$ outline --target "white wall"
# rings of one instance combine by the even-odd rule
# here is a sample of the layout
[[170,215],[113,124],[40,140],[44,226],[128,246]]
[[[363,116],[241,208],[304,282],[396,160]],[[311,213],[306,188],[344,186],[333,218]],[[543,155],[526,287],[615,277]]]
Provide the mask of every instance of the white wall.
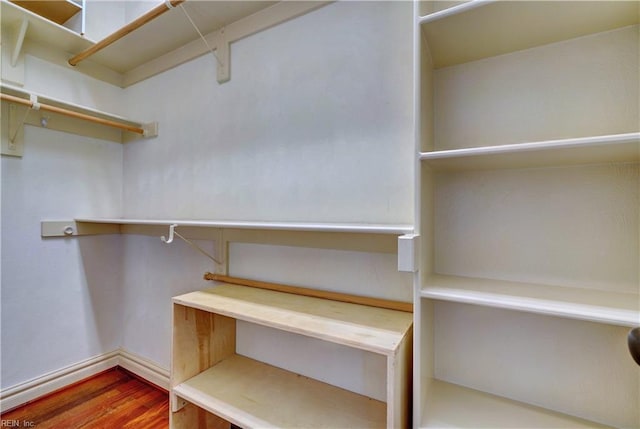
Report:
[[[412,67],[411,2],[348,2],[333,4],[233,44],[231,50],[231,81],[221,85],[216,82],[215,61],[210,54],[126,89],[126,103],[132,115],[160,122],[160,137],[124,146],[124,216],[131,217],[342,222],[413,223]],[[126,259],[123,279],[125,324],[122,347],[169,367],[169,296],[202,287],[201,277],[210,261],[187,247],[169,249],[154,237],[127,236],[124,242]],[[411,301],[411,275],[397,272],[396,255],[245,244],[231,244],[230,272],[235,275],[330,290]],[[352,379],[346,382],[352,389],[370,393],[381,389],[368,387],[364,375],[351,371]],[[249,344],[263,332],[244,328],[239,343]],[[341,362],[368,360],[367,356],[355,354],[338,358]],[[279,365],[301,371],[299,363],[292,359]],[[257,353],[250,347],[243,348],[245,355]],[[338,370],[334,378],[344,378]]]
[[[40,220],[85,216],[346,222],[413,223],[412,99],[411,4],[407,2],[338,3],[232,44],[232,80],[220,86],[215,79],[215,62],[211,56],[205,56],[124,90],[110,86],[28,56],[26,89],[142,120],[160,122],[160,137],[122,145],[27,126],[24,159],[2,158],[2,388],[6,388],[120,346],[168,369],[170,361],[171,296],[208,286],[201,274],[213,268],[208,260],[179,241],[167,247],[157,237],[133,236],[41,240],[39,233]],[[411,276],[396,272],[395,255],[323,250],[306,250],[249,244],[234,247],[231,271],[256,278],[266,275],[245,261],[257,257],[269,261],[269,279],[408,301],[411,296]],[[212,249],[212,241],[200,241],[201,246]]]
[[116,237],[89,237],[78,239],[41,239],[39,222],[44,219],[69,219],[79,215],[100,216],[110,213],[117,215],[120,209],[122,150],[118,144],[28,126],[25,130],[24,158],[2,157],[2,333],[1,344],[2,364],[1,381],[4,388],[115,349],[119,344],[122,326],[115,310],[120,308],[121,268],[120,244]]
[[[1,302],[1,349],[2,363],[0,377],[3,389],[115,349],[120,345],[122,323],[117,311],[121,306],[121,244],[117,237],[108,236],[73,239],[41,239],[40,234],[40,220],[70,219],[80,216],[119,216],[122,211],[123,150],[120,144],[25,125],[24,158],[2,157],[1,212],[2,247]],[[105,110],[112,106],[122,90],[27,56],[26,88]]]
[[412,105],[411,34],[411,5],[407,2],[346,2],[331,5],[233,44],[231,50],[231,81],[221,85],[215,81],[215,58],[207,55],[127,89],[127,104],[132,112],[160,122],[160,137],[125,147],[125,216],[130,217],[178,217],[189,218],[347,222],[413,223]]

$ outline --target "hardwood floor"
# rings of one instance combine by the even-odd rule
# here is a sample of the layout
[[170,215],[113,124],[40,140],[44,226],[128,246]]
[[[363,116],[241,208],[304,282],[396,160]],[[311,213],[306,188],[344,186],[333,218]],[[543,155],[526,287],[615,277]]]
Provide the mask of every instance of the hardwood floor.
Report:
[[87,380],[1,415],[1,427],[31,427],[39,429],[57,428],[62,429],[166,429],[169,425],[169,408],[168,393],[141,381],[121,368],[115,368]]

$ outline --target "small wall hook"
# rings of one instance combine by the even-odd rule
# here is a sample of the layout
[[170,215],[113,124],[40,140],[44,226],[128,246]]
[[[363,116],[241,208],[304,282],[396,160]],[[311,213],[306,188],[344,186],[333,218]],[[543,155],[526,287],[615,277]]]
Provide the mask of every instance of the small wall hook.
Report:
[[174,232],[175,228],[179,225],[175,224],[171,224],[169,227],[169,236],[168,240],[164,235],[162,237],[161,235],[161,240],[165,243],[169,244],[173,242],[174,238]]

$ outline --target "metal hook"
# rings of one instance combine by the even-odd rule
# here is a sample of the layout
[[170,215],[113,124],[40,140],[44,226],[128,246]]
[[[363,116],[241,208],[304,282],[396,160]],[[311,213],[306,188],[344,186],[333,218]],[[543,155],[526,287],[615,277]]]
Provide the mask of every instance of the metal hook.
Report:
[[169,236],[168,240],[164,235],[162,237],[161,235],[161,240],[165,243],[169,244],[173,242],[175,229],[178,225],[176,224],[171,224],[169,227]]

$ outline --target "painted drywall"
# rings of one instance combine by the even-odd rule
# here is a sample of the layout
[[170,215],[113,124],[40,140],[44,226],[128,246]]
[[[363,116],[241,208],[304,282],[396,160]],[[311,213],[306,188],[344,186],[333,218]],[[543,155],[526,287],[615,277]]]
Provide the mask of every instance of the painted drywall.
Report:
[[126,103],[131,112],[160,122],[159,138],[125,147],[125,216],[131,217],[344,222],[413,223],[412,79],[411,22],[411,8],[409,2],[344,2],[330,5],[231,45],[231,81],[221,85],[215,79],[215,58],[207,55],[127,89]]
[[[170,244],[165,244],[157,237],[130,235],[122,235],[121,240],[123,262],[122,269],[122,305],[118,310],[118,316],[122,318],[123,328],[120,347],[148,360],[168,370],[170,366],[172,317],[171,306],[171,297],[212,286],[212,284],[203,280],[203,273],[216,269],[211,261],[177,238]],[[215,246],[212,241],[197,240],[196,244],[213,255]]]
[[[231,81],[221,85],[215,79],[215,59],[209,54],[126,89],[126,104],[130,114],[145,120],[157,120],[161,126],[158,138],[125,145],[124,162],[124,217],[387,223],[413,223],[412,47],[410,2],[346,2],[327,6],[231,45]],[[165,367],[169,366],[170,325],[169,298],[177,293],[202,288],[201,275],[212,268],[208,260],[187,246],[163,247],[157,237],[128,236],[124,238],[123,310],[125,321],[122,347]],[[233,275],[400,300],[411,301],[411,275],[397,272],[396,255],[323,249],[232,243],[229,268]],[[380,396],[380,386],[372,386],[354,362],[368,359],[363,354],[333,349],[323,351],[346,366],[331,373],[328,380],[364,393]],[[242,352],[303,373],[307,370],[295,356],[274,362],[272,354],[243,346]],[[264,332],[248,328],[239,331],[239,344],[253,344]],[[202,241],[202,245],[212,249],[212,242]]]
[[122,150],[119,144],[28,126],[25,130],[24,158],[2,157],[2,313],[1,345],[2,363],[1,372],[2,388],[6,388],[97,355],[114,350],[119,346],[122,325],[114,310],[120,308],[121,266],[120,243],[116,237],[86,237],[79,239],[41,239],[39,222],[44,219],[70,219],[81,214],[99,216],[109,212],[116,215],[120,212],[122,170]]
[[[20,158],[2,156],[1,213],[2,246],[1,301],[1,387],[5,389],[118,348],[120,344],[122,325],[117,309],[121,308],[121,242],[114,236],[86,237],[78,239],[41,239],[40,234],[40,221],[70,219],[80,216],[119,216],[122,211],[123,148],[121,144],[64,133],[39,127],[25,126],[24,156]],[[78,75],[74,72],[27,56],[26,89],[106,110],[114,106],[121,89]]]

